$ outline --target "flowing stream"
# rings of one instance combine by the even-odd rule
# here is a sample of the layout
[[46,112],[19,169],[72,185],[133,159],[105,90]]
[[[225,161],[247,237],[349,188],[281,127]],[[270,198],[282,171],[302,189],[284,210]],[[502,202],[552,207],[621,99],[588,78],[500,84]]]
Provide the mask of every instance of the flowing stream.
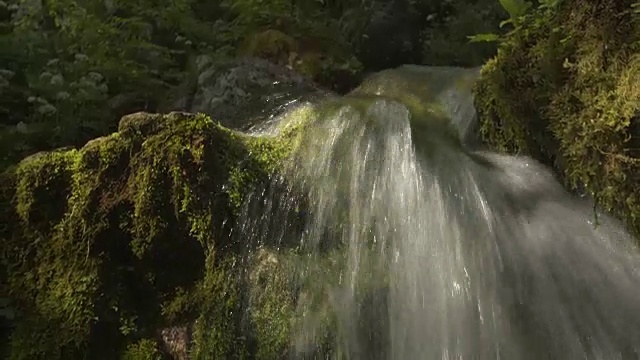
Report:
[[633,240],[617,221],[603,214],[595,215],[591,202],[568,194],[549,170],[528,157],[502,155],[484,150],[477,141],[470,87],[477,75],[477,69],[438,68],[407,66],[374,75],[352,94],[317,109],[286,170],[268,189],[255,195],[253,211],[247,207],[239,233],[253,241],[295,247],[301,254],[291,275],[297,282],[296,327],[291,336],[290,358],[375,359],[635,359],[640,357],[640,259]]

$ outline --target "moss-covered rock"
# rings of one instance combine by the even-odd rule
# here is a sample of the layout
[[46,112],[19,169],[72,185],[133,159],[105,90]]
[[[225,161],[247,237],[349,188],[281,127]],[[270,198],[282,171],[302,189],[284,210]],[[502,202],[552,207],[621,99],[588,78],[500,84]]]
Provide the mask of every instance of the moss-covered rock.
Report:
[[554,7],[539,7],[521,19],[517,28],[504,39],[496,56],[484,66],[476,91],[476,103],[485,140],[494,147],[507,152],[528,154],[555,168],[570,187],[591,193],[599,205],[619,216],[636,234],[640,235],[640,89],[640,22],[632,7],[634,0],[563,0]]
[[170,346],[162,343],[161,328],[194,324],[194,358],[241,358],[247,350],[238,325],[232,320],[239,312],[239,282],[233,279],[233,254],[239,247],[228,234],[240,204],[253,187],[265,182],[287,155],[297,137],[296,124],[283,128],[278,137],[253,137],[226,129],[207,116],[179,113],[164,115],[140,113],[123,117],[117,133],[90,142],[80,149],[63,149],[31,156],[3,175],[1,196],[3,221],[0,235],[9,291],[17,312],[9,352],[9,359],[154,359],[168,356]]
[[288,349],[292,328],[296,313],[292,278],[291,274],[296,268],[291,268],[292,262],[283,256],[279,256],[261,248],[251,260],[248,282],[249,288],[248,297],[251,321],[255,325],[256,339],[260,339],[256,344],[256,359],[273,359],[281,357],[283,349]]

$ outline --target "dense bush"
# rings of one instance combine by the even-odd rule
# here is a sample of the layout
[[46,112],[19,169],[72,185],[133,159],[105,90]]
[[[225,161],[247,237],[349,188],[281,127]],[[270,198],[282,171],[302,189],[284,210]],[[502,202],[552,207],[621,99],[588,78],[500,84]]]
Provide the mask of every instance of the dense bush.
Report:
[[180,59],[185,57],[185,44],[176,41],[174,33],[189,31],[189,36],[196,40],[199,34],[193,24],[187,1],[152,5],[157,2],[112,2],[107,5],[99,1],[77,2],[70,0],[0,2],[3,16],[3,32],[0,39],[0,57],[4,73],[0,110],[3,114],[0,133],[3,150],[0,160],[4,166],[33,151],[60,146],[81,144],[91,138],[113,129],[119,114],[151,107],[162,100],[165,91],[181,81]]
[[507,13],[496,0],[473,0],[462,2],[449,0],[441,3],[445,8],[438,11],[431,10],[430,14],[424,19],[428,19],[423,36],[423,53],[422,62],[431,65],[450,65],[472,67],[481,65],[496,53],[496,44],[491,42],[470,42],[468,37],[480,33],[490,33],[499,32],[499,23],[507,17]]

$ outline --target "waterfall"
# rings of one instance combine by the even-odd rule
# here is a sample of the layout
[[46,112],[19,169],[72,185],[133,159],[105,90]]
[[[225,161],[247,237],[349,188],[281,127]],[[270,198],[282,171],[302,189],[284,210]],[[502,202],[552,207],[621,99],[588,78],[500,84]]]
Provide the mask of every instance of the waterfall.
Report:
[[290,358],[379,359],[625,359],[640,357],[640,259],[632,238],[615,219],[599,213],[596,221],[592,204],[568,194],[547,168],[527,157],[502,155],[482,149],[474,139],[474,117],[470,89],[478,69],[433,68],[409,66],[376,74],[350,95],[314,106],[314,114],[282,175],[274,179],[269,189],[257,192],[246,206],[237,232],[246,242],[296,248],[297,260],[290,275],[296,284],[296,321],[291,336]]

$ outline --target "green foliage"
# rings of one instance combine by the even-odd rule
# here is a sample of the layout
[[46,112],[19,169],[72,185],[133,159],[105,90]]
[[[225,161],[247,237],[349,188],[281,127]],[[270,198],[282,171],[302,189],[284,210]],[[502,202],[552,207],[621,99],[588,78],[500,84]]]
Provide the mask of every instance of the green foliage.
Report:
[[[525,16],[532,7],[532,3],[524,0],[499,0],[499,2],[502,7],[509,15],[509,19],[501,21],[499,27],[502,28],[506,25],[510,24],[515,27],[517,27],[525,20]],[[497,42],[503,39],[500,35],[493,33],[480,33],[468,37],[471,43],[482,42]],[[540,0],[538,4],[539,9],[543,10],[546,9],[552,9],[557,5],[560,0]]]
[[622,218],[632,231],[640,236],[640,178],[640,155],[637,150],[639,133],[637,129],[638,115],[640,111],[640,56],[640,24],[630,1],[617,2],[608,0],[578,1],[565,0],[556,4],[547,2],[524,16],[517,27],[503,39],[497,56],[484,66],[476,91],[476,106],[479,112],[484,137],[492,146],[505,151],[529,154],[557,169],[570,187],[584,190],[593,195],[598,204]]
[[143,339],[136,343],[129,345],[120,360],[161,360],[162,358],[160,351],[158,349],[158,345],[156,341],[151,339]]
[[[424,49],[423,62],[432,65],[478,66],[482,64],[489,58],[495,54],[496,46],[492,41],[498,36],[494,34],[499,31],[498,23],[504,18],[505,12],[495,0],[480,0],[468,2],[451,2],[451,10],[442,14],[433,14],[424,35]],[[470,36],[473,41],[469,42]]]
[[6,31],[1,37],[2,47],[0,57],[7,66],[6,72],[11,74],[10,78],[3,77],[7,96],[0,100],[0,111],[6,112],[7,118],[0,126],[0,137],[12,142],[5,145],[0,165],[7,165],[32,152],[64,145],[79,145],[96,136],[104,134],[114,129],[118,115],[145,107],[153,107],[165,97],[165,93],[181,81],[183,75],[179,62],[186,49],[184,43],[176,42],[173,33],[181,33],[186,29],[193,31],[187,35],[197,41],[199,33],[194,29],[193,22],[189,7],[191,0],[173,1],[165,3],[112,1],[107,7],[100,1],[51,0],[12,4],[5,19]]
[[530,5],[530,3],[524,0],[499,0],[499,2],[503,8],[507,11],[512,21],[514,21],[524,15]]
[[494,42],[499,40],[500,39],[499,35],[491,33],[486,33],[482,34],[479,34],[472,36],[469,37],[470,42]]

